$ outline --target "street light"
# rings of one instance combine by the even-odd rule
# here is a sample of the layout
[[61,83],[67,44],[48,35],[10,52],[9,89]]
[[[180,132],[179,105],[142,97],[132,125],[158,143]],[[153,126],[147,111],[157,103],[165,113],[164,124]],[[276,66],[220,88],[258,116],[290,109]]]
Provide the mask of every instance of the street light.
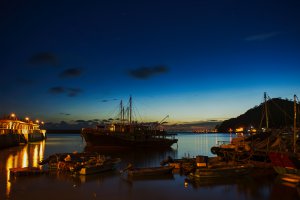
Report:
[[17,116],[13,113],[11,113],[10,117],[13,119]]

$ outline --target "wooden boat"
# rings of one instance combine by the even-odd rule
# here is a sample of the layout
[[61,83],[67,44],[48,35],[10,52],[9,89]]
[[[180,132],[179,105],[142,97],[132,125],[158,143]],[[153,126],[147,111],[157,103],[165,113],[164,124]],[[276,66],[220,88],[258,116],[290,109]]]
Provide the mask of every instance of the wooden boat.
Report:
[[50,156],[46,159],[40,162],[41,165],[48,164],[49,170],[56,171],[73,173],[74,174],[78,174],[85,175],[103,172],[106,171],[115,169],[117,165],[121,160],[120,158],[112,158],[108,156],[97,154],[99,153],[78,153],[74,152],[76,153],[67,153],[55,154]]
[[212,158],[208,158],[208,156],[203,156],[199,155],[194,158],[184,157],[180,159],[173,159],[172,157],[168,156],[167,159],[163,160],[161,163],[162,166],[166,165],[174,167],[174,169],[181,170],[179,171],[185,173],[189,173],[198,167],[205,167],[208,165],[209,159],[214,159]]
[[10,168],[9,171],[10,169],[10,174],[14,176],[23,176],[38,175],[43,174],[46,172],[44,171],[40,168],[36,167],[22,167],[24,168],[18,167],[20,168]]
[[128,176],[135,177],[147,177],[156,176],[172,174],[174,167],[170,166],[162,166],[158,167],[154,167],[138,168],[128,168],[127,170]]
[[300,175],[294,174],[285,174],[281,176],[281,180],[292,183],[300,183]]
[[[296,124],[297,108],[296,95],[294,95],[294,120],[293,133],[292,138],[289,138],[289,141],[292,141],[293,145],[284,145],[286,146],[280,145],[284,147],[284,152],[281,148],[280,151],[269,151],[268,156],[271,161],[272,164],[275,171],[279,174],[284,175],[288,175],[295,174],[300,175],[300,157],[299,148],[297,145],[297,134],[298,136]],[[288,151],[290,146],[293,146],[292,151]]]
[[[140,123],[132,121],[132,99],[130,96],[129,105],[130,105],[128,109],[129,113],[125,115],[125,110],[121,100],[120,107],[120,122],[109,123],[105,124],[97,125],[96,128],[82,128],[81,134],[86,142],[87,146],[99,147],[108,148],[115,148],[124,147],[128,148],[137,147],[145,147],[168,148],[178,141],[175,137],[176,134],[170,134],[165,131],[161,127],[165,118],[161,122],[149,123]],[[130,116],[126,120],[125,116]]]
[[232,140],[228,145],[224,143],[217,146],[211,147],[211,152],[216,155],[223,158],[225,160],[232,160],[239,161],[252,160],[257,161],[270,162],[270,156],[268,156],[269,152],[283,152],[291,154],[295,154],[299,153],[299,140],[297,137],[299,129],[297,129],[296,124],[296,117],[298,112],[297,106],[299,106],[296,100],[298,98],[294,94],[294,125],[292,130],[288,129],[273,129],[269,128],[268,113],[268,105],[267,96],[265,92],[264,97],[265,100],[263,109],[264,109],[265,116],[262,120],[263,121],[265,117],[266,125],[266,127],[257,132],[253,132],[252,134],[245,136],[234,138]]
[[115,169],[118,163],[120,163],[121,159],[120,158],[117,158],[113,159],[109,159],[105,161],[102,163],[97,163],[93,164],[83,165],[77,173],[79,173],[81,175],[87,175],[92,174],[99,173]]
[[290,154],[286,152],[271,152],[268,154],[274,169],[277,173],[282,175],[287,174],[296,174],[300,175],[300,167],[299,169],[300,163],[300,158],[296,155],[298,154]]
[[189,178],[193,179],[212,178],[219,178],[234,177],[243,176],[248,174],[252,171],[253,167],[253,165],[249,164],[241,164],[229,163],[221,162],[216,165],[206,167],[202,167],[196,168],[196,170],[188,175]]

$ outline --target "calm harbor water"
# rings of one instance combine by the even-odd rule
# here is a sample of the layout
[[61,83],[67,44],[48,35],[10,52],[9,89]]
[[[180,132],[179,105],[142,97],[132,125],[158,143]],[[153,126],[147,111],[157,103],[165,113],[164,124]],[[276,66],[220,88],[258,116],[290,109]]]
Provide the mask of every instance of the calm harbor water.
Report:
[[158,166],[162,160],[169,156],[174,158],[191,157],[202,155],[213,156],[210,151],[211,146],[215,145],[220,141],[230,141],[233,136],[226,134],[182,134],[177,135],[179,142],[167,150],[148,149],[146,150],[109,150],[89,149],[85,148],[85,143],[78,134],[49,134],[46,141],[39,142],[11,148],[0,150],[0,199],[11,200],[44,199],[42,200],[54,199],[58,200],[97,199],[101,200],[122,199],[126,200],[131,199],[157,200],[164,199],[207,199],[211,200],[230,199],[250,200],[281,199],[299,199],[297,188],[291,184],[282,183],[276,175],[267,175],[263,173],[255,173],[247,177],[236,179],[235,178],[216,181],[210,181],[204,180],[191,184],[185,185],[185,176],[178,173],[174,173],[173,177],[134,180],[129,180],[119,174],[119,170],[86,176],[75,176],[59,174],[45,174],[36,176],[18,177],[11,177],[9,173],[9,168],[33,166],[38,166],[39,161],[55,153],[71,152],[96,151],[114,157],[120,157],[122,161],[118,169],[124,168],[129,163],[133,163],[136,167]]

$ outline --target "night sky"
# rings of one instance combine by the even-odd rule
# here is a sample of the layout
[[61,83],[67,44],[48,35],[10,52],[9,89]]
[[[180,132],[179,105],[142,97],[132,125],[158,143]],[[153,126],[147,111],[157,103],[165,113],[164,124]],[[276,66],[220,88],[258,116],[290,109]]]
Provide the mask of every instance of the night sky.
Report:
[[270,97],[278,97],[292,99],[294,94],[300,95],[300,0],[171,0],[131,1],[125,0],[71,1],[22,1],[0,0],[0,22],[1,26],[0,39],[1,82],[0,87],[0,116],[14,112],[20,117],[28,116],[33,119],[45,120],[49,127],[77,124],[79,127],[100,120],[116,117],[120,100],[126,105],[130,94],[133,99],[136,121],[159,121],[169,114],[168,123],[199,122],[216,121],[238,116],[263,101],[263,93],[267,92]]

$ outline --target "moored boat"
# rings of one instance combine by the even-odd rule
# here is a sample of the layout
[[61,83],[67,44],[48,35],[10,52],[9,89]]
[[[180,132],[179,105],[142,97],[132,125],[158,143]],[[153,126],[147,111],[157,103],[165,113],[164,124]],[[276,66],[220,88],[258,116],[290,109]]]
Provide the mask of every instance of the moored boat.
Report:
[[46,130],[40,129],[40,124],[43,124],[43,122],[40,123],[38,120],[36,122],[30,121],[27,117],[23,120],[18,119],[14,113],[9,116],[2,119],[0,119],[0,149],[3,148],[14,146],[18,146],[19,144],[44,140],[46,137]]
[[10,169],[10,174],[14,176],[23,176],[38,175],[43,174],[47,171],[42,170],[41,168],[35,167],[24,167],[22,168],[10,168],[9,171]]
[[82,128],[81,134],[86,142],[87,146],[106,147],[165,147],[169,147],[178,141],[175,137],[176,134],[170,134],[163,130],[161,126],[163,122],[163,119],[161,122],[147,123],[139,123],[132,120],[132,100],[130,96],[129,105],[130,105],[128,109],[125,109],[129,111],[126,115],[130,116],[125,120],[125,113],[123,105],[121,100],[120,107],[120,113],[119,122],[97,125],[96,128]]
[[286,152],[269,152],[269,154],[268,154],[271,161],[271,163],[274,169],[278,174],[283,175],[292,174],[296,174],[300,175],[300,156],[297,154],[293,154]]
[[102,163],[87,164],[82,166],[78,172],[78,174],[83,175],[87,175],[92,174],[99,173],[116,169],[117,164],[119,164],[121,160],[120,158],[113,158],[115,159],[109,158],[111,159],[107,159]]
[[[246,134],[232,139],[230,143],[226,144],[225,143],[215,146],[211,148],[211,152],[216,155],[223,158],[224,160],[228,160],[243,161],[248,160],[261,161],[270,163],[269,152],[285,152],[289,154],[295,154],[299,153],[300,146],[299,135],[299,129],[297,129],[297,113],[300,111],[297,108],[298,104],[296,100],[298,98],[294,94],[293,117],[293,128],[287,127],[285,128],[279,127],[273,124],[272,128],[269,127],[269,109],[268,104],[273,102],[286,116],[292,118],[287,114],[291,114],[292,109],[288,109],[286,110],[279,107],[276,102],[271,99],[267,100],[267,95],[268,94],[264,93],[264,98],[265,102],[262,104],[261,108],[264,114],[258,131],[252,127],[245,132],[244,133]],[[261,126],[264,119],[266,123],[263,129]],[[289,106],[292,104],[288,104]]]
[[192,179],[198,179],[217,178],[236,177],[243,176],[251,173],[252,169],[253,169],[253,165],[249,164],[246,164],[228,163],[221,162],[216,165],[205,167],[196,168],[195,171],[189,174],[188,177]]
[[130,166],[123,171],[126,172],[127,172],[128,176],[131,177],[149,177],[154,176],[154,177],[162,175],[168,175],[172,174],[172,172],[174,168],[173,166],[167,166],[151,167],[137,168]]
[[56,171],[70,173],[75,174],[86,175],[98,173],[102,172],[116,169],[117,164],[122,160],[119,158],[112,158],[109,156],[102,155],[95,152],[91,153],[84,153],[86,152],[80,153],[75,152],[73,153],[66,153],[54,154],[39,163],[40,165],[44,165],[48,164],[49,171]]
[[139,168],[129,169],[128,171],[128,175],[131,176],[135,177],[148,176],[155,176],[159,175],[172,174],[172,171],[174,167],[170,166],[161,166],[159,167],[155,167]]

